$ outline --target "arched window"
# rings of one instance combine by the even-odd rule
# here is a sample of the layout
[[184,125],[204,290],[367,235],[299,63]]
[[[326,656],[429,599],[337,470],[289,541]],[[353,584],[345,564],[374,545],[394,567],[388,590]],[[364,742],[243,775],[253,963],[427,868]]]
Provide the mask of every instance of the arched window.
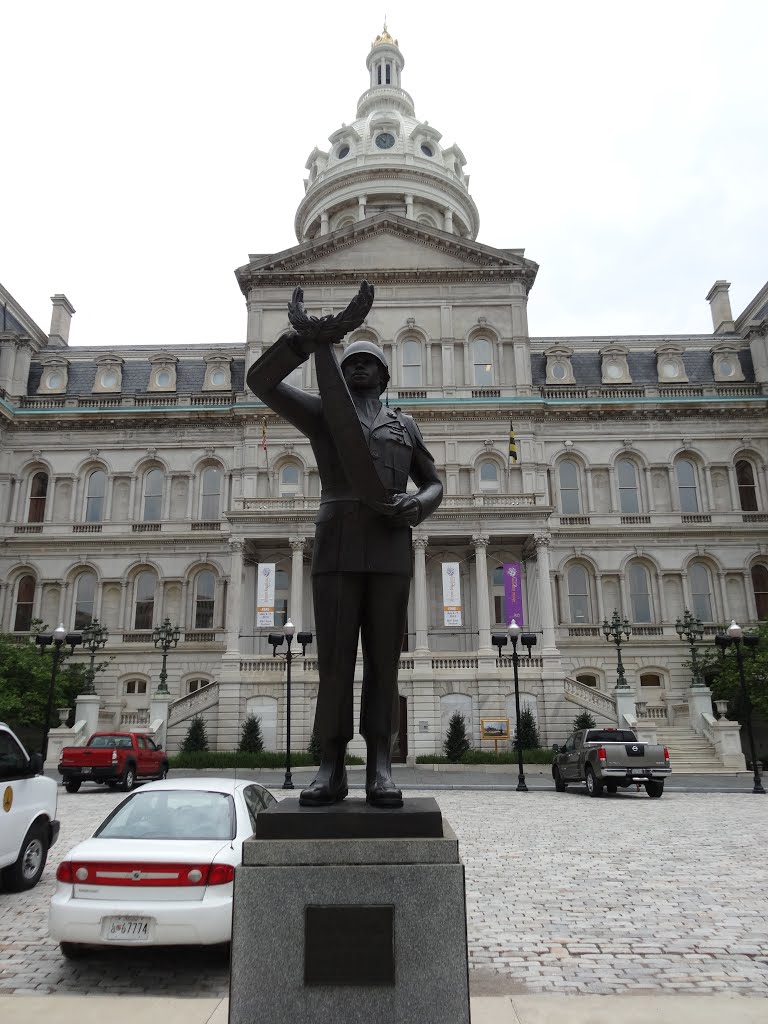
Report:
[[154,603],[154,598],[156,578],[153,571],[143,571],[136,577],[135,588],[135,605],[134,628],[138,630],[153,629]]
[[222,470],[218,467],[211,466],[204,469],[201,480],[201,501],[200,514],[202,520],[217,520],[220,515],[220,503],[222,476]]
[[699,509],[696,469],[694,463],[687,459],[679,459],[676,464],[676,471],[679,495],[681,513],[697,513]]
[[472,343],[473,379],[475,386],[485,386],[493,384],[493,350],[490,340],[483,338],[477,338]]
[[36,581],[32,575],[25,575],[18,582],[14,627],[14,632],[28,632],[31,628]]
[[300,471],[298,466],[292,463],[287,463],[280,469],[280,497],[291,497],[299,493],[300,477]]
[[742,511],[758,511],[757,494],[753,468],[751,463],[745,460],[739,460],[736,464],[736,474],[739,493],[740,505]]
[[581,673],[576,676],[577,681],[583,684],[594,688],[598,688],[598,677],[592,674],[581,674]]
[[589,596],[589,583],[586,569],[582,566],[577,565],[571,567],[568,571],[567,576],[570,622],[575,623],[586,623],[592,621]]
[[617,469],[620,513],[629,514],[639,513],[640,509],[637,476],[637,469],[633,461],[626,459],[622,459],[617,464]]
[[213,630],[214,620],[215,576],[212,572],[206,570],[198,573],[195,579],[195,629]]
[[162,470],[156,468],[149,471],[144,478],[143,521],[147,522],[160,520],[162,513],[162,507],[164,476]]
[[97,581],[95,573],[91,572],[82,572],[77,580],[75,602],[74,630],[81,630],[87,626],[93,621],[94,605]]
[[763,565],[754,565],[751,571],[752,583],[758,620],[762,622],[768,620],[768,569]]
[[194,678],[186,681],[185,686],[186,691],[188,694],[194,692],[209,684],[212,680],[205,678]]
[[419,343],[411,338],[403,342],[402,351],[403,377],[403,385],[410,387],[416,387],[422,385],[422,372],[421,347]]
[[640,676],[640,685],[643,687],[661,687],[662,683],[661,677],[655,673],[645,673]]
[[45,510],[48,486],[48,474],[42,471],[34,474],[30,487],[28,515],[28,523],[42,523],[44,519]]
[[629,570],[629,586],[632,621],[636,623],[648,623],[652,621],[651,600],[648,569],[640,564],[633,564]]
[[479,483],[481,491],[491,491],[495,492],[499,490],[499,469],[498,464],[493,460],[487,459],[480,462],[479,473]]
[[147,692],[147,681],[142,679],[134,679],[127,679],[124,684],[124,691],[125,695],[145,695]]
[[579,483],[579,472],[577,464],[570,460],[563,460],[559,466],[559,481],[561,505],[561,512],[566,515],[573,514],[580,514],[581,509]]
[[99,522],[103,521],[104,499],[106,491],[106,473],[101,470],[95,470],[88,476],[85,516],[85,522]]
[[710,573],[707,567],[700,563],[694,563],[689,570],[689,576],[693,610],[693,614],[703,622],[709,623],[714,621]]

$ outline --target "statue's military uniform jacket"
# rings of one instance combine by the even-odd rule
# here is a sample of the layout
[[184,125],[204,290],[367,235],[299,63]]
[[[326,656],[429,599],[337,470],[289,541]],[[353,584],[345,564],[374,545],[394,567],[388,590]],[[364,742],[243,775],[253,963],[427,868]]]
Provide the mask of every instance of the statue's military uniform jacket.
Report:
[[[295,342],[295,335],[285,334],[267,350],[247,373],[248,387],[271,408],[290,422],[309,438],[316,458],[322,486],[321,501],[317,516],[312,570],[313,574],[341,572],[412,574],[411,528],[407,526],[392,526],[385,516],[358,498],[349,482],[354,478],[354,468],[345,457],[343,440],[334,439],[323,412],[323,396],[310,395],[282,382],[307,357]],[[361,415],[360,420],[376,472],[388,494],[405,493],[409,477],[420,487],[413,496],[420,500],[420,522],[437,509],[442,497],[442,488],[439,483],[422,477],[421,467],[433,462],[414,419],[400,412],[373,402],[373,419],[368,423]]]

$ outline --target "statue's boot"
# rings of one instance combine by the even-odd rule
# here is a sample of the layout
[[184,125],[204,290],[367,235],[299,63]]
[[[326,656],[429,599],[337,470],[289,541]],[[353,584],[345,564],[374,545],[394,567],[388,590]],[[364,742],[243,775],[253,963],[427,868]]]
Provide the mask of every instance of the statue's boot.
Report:
[[320,767],[316,776],[308,788],[301,791],[299,801],[301,806],[325,806],[344,800],[348,792],[347,776],[345,765],[346,743],[342,741],[331,741],[324,746]]
[[391,743],[389,737],[377,737],[367,743],[366,794],[366,799],[369,804],[379,807],[401,807],[403,803],[402,792],[394,783],[391,776]]

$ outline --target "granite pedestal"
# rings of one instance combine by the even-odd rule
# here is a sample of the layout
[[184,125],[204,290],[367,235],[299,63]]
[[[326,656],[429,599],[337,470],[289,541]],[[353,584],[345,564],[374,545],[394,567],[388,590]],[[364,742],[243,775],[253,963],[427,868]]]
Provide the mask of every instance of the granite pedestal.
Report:
[[459,857],[457,840],[433,799],[406,800],[403,809],[375,809],[356,799],[330,808],[299,808],[297,801],[287,800],[260,815],[255,836],[243,844],[243,863],[235,879],[229,1022],[237,1024],[470,1024],[464,869]]

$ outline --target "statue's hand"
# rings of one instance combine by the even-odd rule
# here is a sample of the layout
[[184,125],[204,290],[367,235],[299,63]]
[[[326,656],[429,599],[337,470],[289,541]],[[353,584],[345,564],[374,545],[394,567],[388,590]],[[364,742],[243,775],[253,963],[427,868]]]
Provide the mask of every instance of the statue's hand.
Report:
[[315,351],[319,345],[332,344],[341,340],[344,336],[363,322],[373,302],[374,287],[364,280],[357,294],[342,313],[335,315],[327,315],[320,318],[308,316],[303,303],[303,289],[299,287],[294,289],[291,300],[288,304],[288,315],[290,323],[302,340],[302,346],[308,355]]
[[395,495],[392,504],[392,511],[387,517],[386,521],[391,527],[414,526],[418,524],[421,514],[421,505],[418,498],[414,495],[403,493]]

